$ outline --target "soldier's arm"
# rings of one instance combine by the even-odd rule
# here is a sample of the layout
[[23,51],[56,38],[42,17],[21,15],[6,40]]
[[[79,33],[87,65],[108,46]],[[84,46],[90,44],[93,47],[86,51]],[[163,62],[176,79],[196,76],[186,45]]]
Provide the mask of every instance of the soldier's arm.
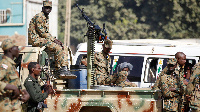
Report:
[[166,85],[167,79],[165,75],[161,76],[161,80],[160,78],[161,82],[161,90],[164,97],[170,98],[180,95],[176,93],[169,90],[169,87],[167,83]]
[[[6,70],[2,67],[0,67],[0,92],[5,93],[5,91],[4,90],[7,84],[8,83],[3,82],[2,79],[4,79],[6,72]],[[8,88],[10,87],[6,88],[6,89],[10,89]],[[0,66],[2,66],[1,64]]]
[[33,82],[28,80],[26,81],[25,81],[24,85],[26,88],[26,89],[30,96],[30,99],[34,102],[38,102],[36,103],[43,101],[48,97],[48,93],[46,92],[42,93],[41,88],[35,85],[33,87]]
[[160,77],[167,72],[167,65],[162,71],[156,80],[156,81],[152,88],[154,90],[159,90],[161,85],[160,82]]
[[10,69],[5,65],[0,65],[0,95],[2,93],[6,93],[6,90],[13,90],[13,94],[12,98],[17,98],[18,97],[20,93],[17,87],[14,85],[9,84],[2,81],[7,73],[6,72],[7,69]]
[[44,23],[43,18],[37,17],[36,20],[36,26],[35,26],[37,31],[38,31],[40,35],[41,33],[42,38],[48,38],[53,41],[55,40],[52,35],[48,32],[47,33],[44,27],[46,27],[42,25],[45,25],[43,23],[43,21]]
[[194,89],[196,84],[195,85],[195,81],[194,81],[197,76],[197,71],[195,70],[192,75],[191,74],[190,80],[187,86],[186,91],[186,95],[191,95],[191,94]]

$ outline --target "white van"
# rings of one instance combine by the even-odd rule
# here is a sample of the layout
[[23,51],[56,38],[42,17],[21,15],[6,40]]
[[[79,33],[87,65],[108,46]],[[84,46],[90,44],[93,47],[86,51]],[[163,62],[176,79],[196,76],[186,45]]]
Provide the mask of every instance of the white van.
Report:
[[[130,75],[128,76],[128,80],[137,84],[140,88],[146,87],[150,87],[154,84],[157,77],[161,71],[165,68],[167,64],[166,63],[167,58],[174,58],[175,53],[179,52],[183,52],[186,54],[187,62],[193,65],[197,63],[199,61],[200,51],[200,44],[196,42],[198,41],[192,40],[174,40],[154,39],[137,39],[133,40],[113,40],[113,45],[112,49],[110,53],[111,59],[111,74],[116,73],[117,71],[117,66],[121,63],[125,62],[129,63],[133,65],[133,69],[130,71]],[[81,61],[81,58],[85,55],[87,55],[87,43],[82,43],[78,45],[76,54],[73,58],[73,65],[80,65]],[[102,43],[95,43],[95,52],[100,52],[102,49]]]

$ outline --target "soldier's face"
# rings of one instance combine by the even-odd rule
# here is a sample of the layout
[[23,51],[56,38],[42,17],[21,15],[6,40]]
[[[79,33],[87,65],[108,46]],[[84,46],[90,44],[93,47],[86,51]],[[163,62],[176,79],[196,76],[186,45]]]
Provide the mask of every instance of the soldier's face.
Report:
[[103,52],[107,54],[109,54],[109,53],[111,49],[112,48],[106,48],[104,44],[103,47]]
[[168,64],[167,67],[168,65],[168,69],[171,73],[172,72],[174,71],[176,66],[172,64]]
[[183,55],[181,57],[177,59],[178,64],[182,66],[185,66],[186,61],[186,57],[187,56]]
[[126,67],[121,70],[123,71],[127,71],[128,73],[129,69]]
[[48,15],[51,11],[52,9],[52,7],[48,6],[44,6],[43,8],[43,12]]
[[18,46],[13,46],[11,49],[11,53],[12,51],[13,56],[17,58],[19,55],[19,51]]
[[33,73],[36,75],[34,76],[39,76],[41,72],[41,69],[39,64],[36,64],[36,66],[33,71]]

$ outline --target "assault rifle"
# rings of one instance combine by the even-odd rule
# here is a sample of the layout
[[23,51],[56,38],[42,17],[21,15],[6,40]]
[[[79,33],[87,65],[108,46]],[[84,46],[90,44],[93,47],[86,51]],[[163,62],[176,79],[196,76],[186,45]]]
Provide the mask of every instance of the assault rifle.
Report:
[[[103,30],[97,25],[94,24],[96,23],[91,22],[91,20],[86,16],[84,12],[84,8],[82,8],[82,11],[79,7],[77,3],[76,6],[77,8],[78,6],[78,8],[82,14],[82,15],[87,22],[87,27],[93,27],[93,28],[95,32],[95,39],[97,40],[97,44],[98,43],[102,42],[107,39],[107,33],[105,27],[105,22],[103,25]],[[105,34],[102,34],[103,32]],[[101,32],[102,30],[102,33]]]

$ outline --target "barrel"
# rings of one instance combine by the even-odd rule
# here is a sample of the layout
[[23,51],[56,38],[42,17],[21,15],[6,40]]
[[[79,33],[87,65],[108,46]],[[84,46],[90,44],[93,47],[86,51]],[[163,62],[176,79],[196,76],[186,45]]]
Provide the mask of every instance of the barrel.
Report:
[[77,76],[77,78],[75,79],[68,79],[68,88],[71,89],[87,89],[87,67],[84,65],[71,65],[70,68],[71,73]]

